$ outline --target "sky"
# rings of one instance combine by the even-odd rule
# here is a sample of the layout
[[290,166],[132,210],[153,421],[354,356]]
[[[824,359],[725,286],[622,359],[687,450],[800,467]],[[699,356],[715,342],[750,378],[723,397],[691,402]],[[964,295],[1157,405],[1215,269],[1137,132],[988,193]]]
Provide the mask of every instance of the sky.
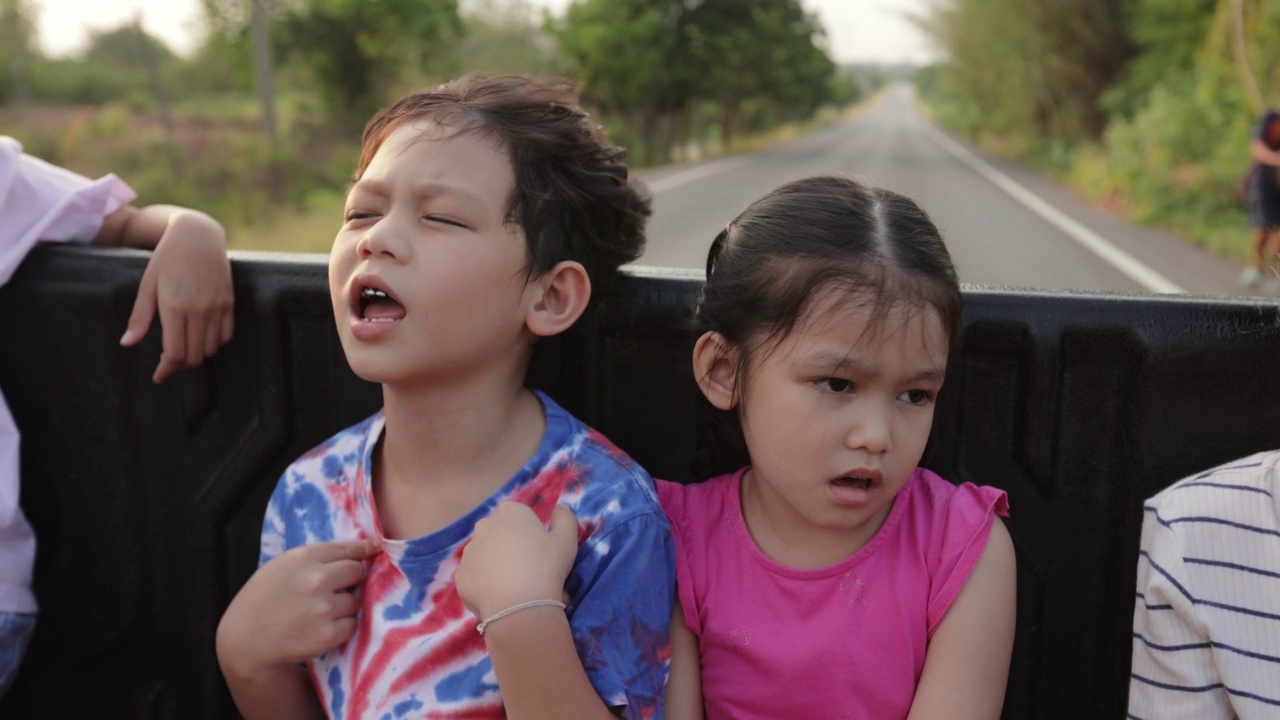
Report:
[[[38,12],[37,23],[40,43],[45,52],[55,55],[72,54],[82,47],[90,30],[116,27],[141,12],[142,24],[148,32],[161,38],[177,52],[184,53],[193,48],[199,33],[199,0],[31,0]],[[827,29],[829,50],[836,62],[926,62],[937,57],[929,42],[903,15],[909,13],[924,13],[931,0],[801,0],[805,7],[819,15]],[[571,0],[529,0],[532,5],[547,7],[557,13]]]

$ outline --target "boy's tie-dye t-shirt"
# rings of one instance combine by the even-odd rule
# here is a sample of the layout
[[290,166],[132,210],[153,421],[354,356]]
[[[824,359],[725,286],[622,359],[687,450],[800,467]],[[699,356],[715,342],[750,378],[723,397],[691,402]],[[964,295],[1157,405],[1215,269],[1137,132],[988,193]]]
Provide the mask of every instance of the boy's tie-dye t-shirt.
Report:
[[475,618],[462,604],[453,582],[457,564],[476,523],[505,499],[526,503],[546,522],[556,504],[565,505],[579,517],[580,548],[565,589],[571,597],[567,611],[578,652],[592,684],[609,707],[625,707],[626,718],[662,718],[661,703],[669,662],[669,625],[674,599],[674,544],[649,475],[607,440],[538,392],[546,414],[546,433],[535,455],[503,488],[474,510],[431,535],[407,541],[384,539],[375,515],[371,484],[372,452],[385,426],[382,412],[338,434],[300,458],[285,471],[269,503],[264,524],[260,565],[293,547],[316,542],[374,538],[384,550],[368,562],[366,577],[359,589],[360,609],[353,639],[306,664],[327,713],[331,718],[500,718],[505,716],[493,668]]

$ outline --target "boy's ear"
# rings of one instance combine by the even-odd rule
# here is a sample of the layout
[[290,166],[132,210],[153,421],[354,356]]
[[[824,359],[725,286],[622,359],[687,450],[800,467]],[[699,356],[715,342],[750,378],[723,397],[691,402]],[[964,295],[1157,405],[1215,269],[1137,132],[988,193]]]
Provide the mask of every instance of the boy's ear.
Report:
[[732,409],[737,403],[736,390],[738,363],[738,352],[719,333],[707,332],[700,337],[696,343],[693,354],[693,367],[695,378],[700,388],[712,405],[722,410]]
[[532,282],[530,289],[535,293],[526,315],[526,326],[535,336],[546,337],[559,334],[569,329],[581,316],[589,303],[591,292],[590,280],[584,267],[576,261],[561,261]]

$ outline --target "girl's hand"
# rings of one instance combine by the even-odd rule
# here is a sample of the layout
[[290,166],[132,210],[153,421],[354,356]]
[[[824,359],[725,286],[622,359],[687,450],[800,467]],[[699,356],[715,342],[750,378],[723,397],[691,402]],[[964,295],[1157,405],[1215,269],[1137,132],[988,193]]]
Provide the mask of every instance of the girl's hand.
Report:
[[226,252],[225,233],[221,225],[207,215],[193,210],[164,208],[169,215],[143,276],[121,345],[127,347],[134,345],[144,338],[158,310],[163,334],[161,358],[153,376],[155,383],[163,382],[179,369],[196,367],[232,338],[234,321],[231,271]]
[[509,501],[500,504],[490,516],[478,521],[472,538],[465,547],[456,576],[456,589],[468,609],[482,621],[503,610],[528,601],[546,599],[565,600],[564,583],[573,565],[578,547],[578,525],[575,515],[562,505],[554,508],[549,527],[545,527],[529,506]]
[[380,550],[369,540],[310,544],[288,550],[259,568],[234,598],[219,624],[216,637],[217,655],[224,674],[241,678],[252,678],[316,657],[347,641],[355,631],[358,600],[349,589],[359,584],[365,575],[363,561],[377,554]]

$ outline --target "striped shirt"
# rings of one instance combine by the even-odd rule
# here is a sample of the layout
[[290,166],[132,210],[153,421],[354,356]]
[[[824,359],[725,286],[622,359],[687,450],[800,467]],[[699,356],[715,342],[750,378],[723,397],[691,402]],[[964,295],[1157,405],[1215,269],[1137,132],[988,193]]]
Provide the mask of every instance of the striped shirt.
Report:
[[1138,567],[1128,717],[1149,720],[1238,718],[1245,720],[1280,717],[1280,450],[1241,459],[1176,483],[1146,502]]

